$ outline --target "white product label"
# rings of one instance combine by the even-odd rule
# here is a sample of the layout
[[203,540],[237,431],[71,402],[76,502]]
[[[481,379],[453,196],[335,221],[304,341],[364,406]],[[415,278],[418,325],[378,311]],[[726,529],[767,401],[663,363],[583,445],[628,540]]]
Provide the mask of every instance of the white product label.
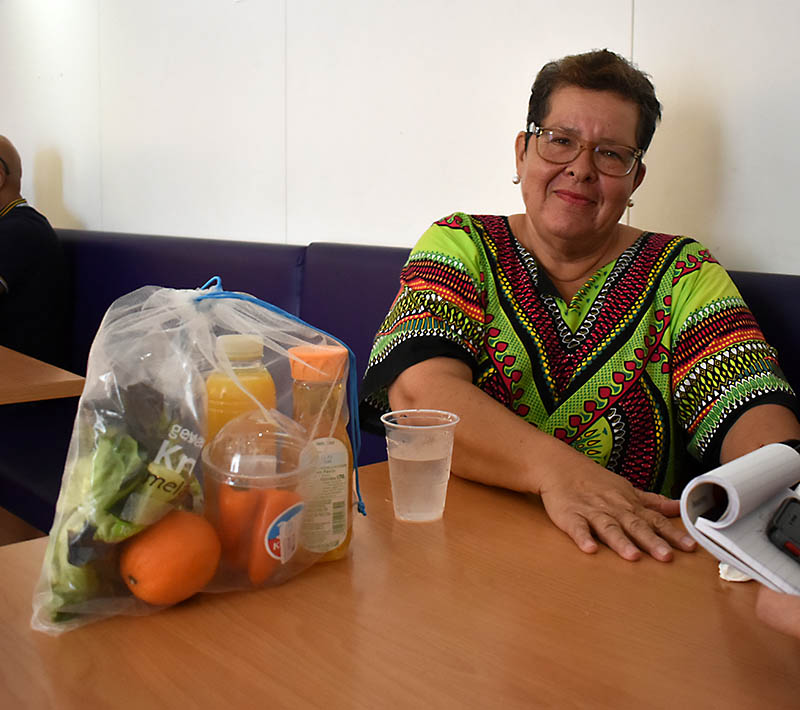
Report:
[[296,552],[298,539],[298,533],[303,515],[304,503],[296,503],[275,518],[269,526],[264,541],[265,547],[269,555],[285,564]]
[[343,542],[347,534],[349,510],[347,506],[348,496],[348,454],[345,445],[338,439],[331,437],[315,439],[313,443],[317,453],[317,465],[307,500],[303,526],[304,547],[314,552],[323,553],[336,548]]

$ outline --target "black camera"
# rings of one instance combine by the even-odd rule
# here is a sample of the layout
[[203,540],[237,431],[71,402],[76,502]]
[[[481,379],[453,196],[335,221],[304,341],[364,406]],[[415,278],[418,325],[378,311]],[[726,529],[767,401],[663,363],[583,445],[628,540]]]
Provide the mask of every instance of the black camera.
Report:
[[792,496],[783,501],[774,514],[767,528],[767,534],[771,542],[783,552],[800,563],[800,499]]

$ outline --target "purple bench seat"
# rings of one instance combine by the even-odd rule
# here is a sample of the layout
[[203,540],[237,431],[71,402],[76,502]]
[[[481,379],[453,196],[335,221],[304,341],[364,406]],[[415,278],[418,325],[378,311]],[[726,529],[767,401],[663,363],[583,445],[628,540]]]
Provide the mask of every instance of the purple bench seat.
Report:
[[[218,240],[105,233],[76,230],[58,230],[72,271],[72,336],[67,359],[72,371],[84,374],[89,349],[103,315],[113,300],[143,285],[153,284],[178,288],[197,288],[212,276],[219,275],[226,289],[250,293],[291,313],[346,342],[355,353],[359,380],[364,372],[374,334],[398,290],[398,275],[407,257],[409,249],[319,242],[304,246]],[[50,529],[77,404],[75,399],[0,406],[0,504],[42,530]],[[794,326],[795,304],[800,302],[800,276],[732,271],[732,277],[755,314],[769,342],[777,348],[784,371],[795,387],[800,386],[800,334]],[[361,466],[386,458],[382,438],[362,431]]]

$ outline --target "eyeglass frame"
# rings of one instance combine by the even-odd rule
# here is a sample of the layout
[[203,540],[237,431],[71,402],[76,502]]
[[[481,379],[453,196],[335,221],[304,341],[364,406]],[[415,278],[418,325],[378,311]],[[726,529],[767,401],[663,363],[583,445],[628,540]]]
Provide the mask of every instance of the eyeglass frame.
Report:
[[635,165],[640,162],[644,154],[644,150],[640,148],[635,148],[623,144],[605,143],[606,142],[597,143],[589,141],[583,141],[575,136],[580,148],[574,157],[563,162],[558,162],[542,156],[538,148],[538,140],[544,132],[559,130],[564,133],[570,133],[561,129],[548,128],[536,125],[535,122],[530,122],[525,130],[528,136],[533,135],[536,139],[536,151],[538,156],[547,162],[558,165],[565,165],[575,160],[583,150],[591,147],[591,152],[595,153],[597,148],[602,145],[616,145],[630,150],[633,156],[633,161],[628,169],[625,173],[618,175],[610,174],[600,169],[592,157],[592,163],[599,172],[610,177],[624,177],[631,174]]
[[1,157],[0,158],[0,163],[2,164],[6,174],[6,176],[10,176],[10,169],[8,165],[5,160]]

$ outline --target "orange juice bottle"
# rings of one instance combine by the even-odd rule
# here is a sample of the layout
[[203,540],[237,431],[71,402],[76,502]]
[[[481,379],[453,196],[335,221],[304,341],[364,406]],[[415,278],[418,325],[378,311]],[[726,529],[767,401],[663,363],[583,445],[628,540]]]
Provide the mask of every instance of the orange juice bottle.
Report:
[[226,355],[236,379],[222,371],[215,371],[207,378],[206,385],[208,398],[207,429],[206,441],[210,442],[222,427],[229,421],[244,413],[258,408],[255,402],[242,388],[246,389],[266,409],[273,409],[276,405],[276,393],[274,381],[262,361],[263,355],[263,344],[253,335],[221,335],[216,342],[221,361]]
[[337,560],[346,555],[352,535],[353,479],[353,455],[347,429],[349,415],[345,399],[348,353],[345,347],[303,345],[289,349],[293,386],[293,408],[295,420],[309,432],[318,457],[316,470],[312,477],[313,497],[307,503],[303,528],[303,545],[312,552],[324,553],[319,561]]

